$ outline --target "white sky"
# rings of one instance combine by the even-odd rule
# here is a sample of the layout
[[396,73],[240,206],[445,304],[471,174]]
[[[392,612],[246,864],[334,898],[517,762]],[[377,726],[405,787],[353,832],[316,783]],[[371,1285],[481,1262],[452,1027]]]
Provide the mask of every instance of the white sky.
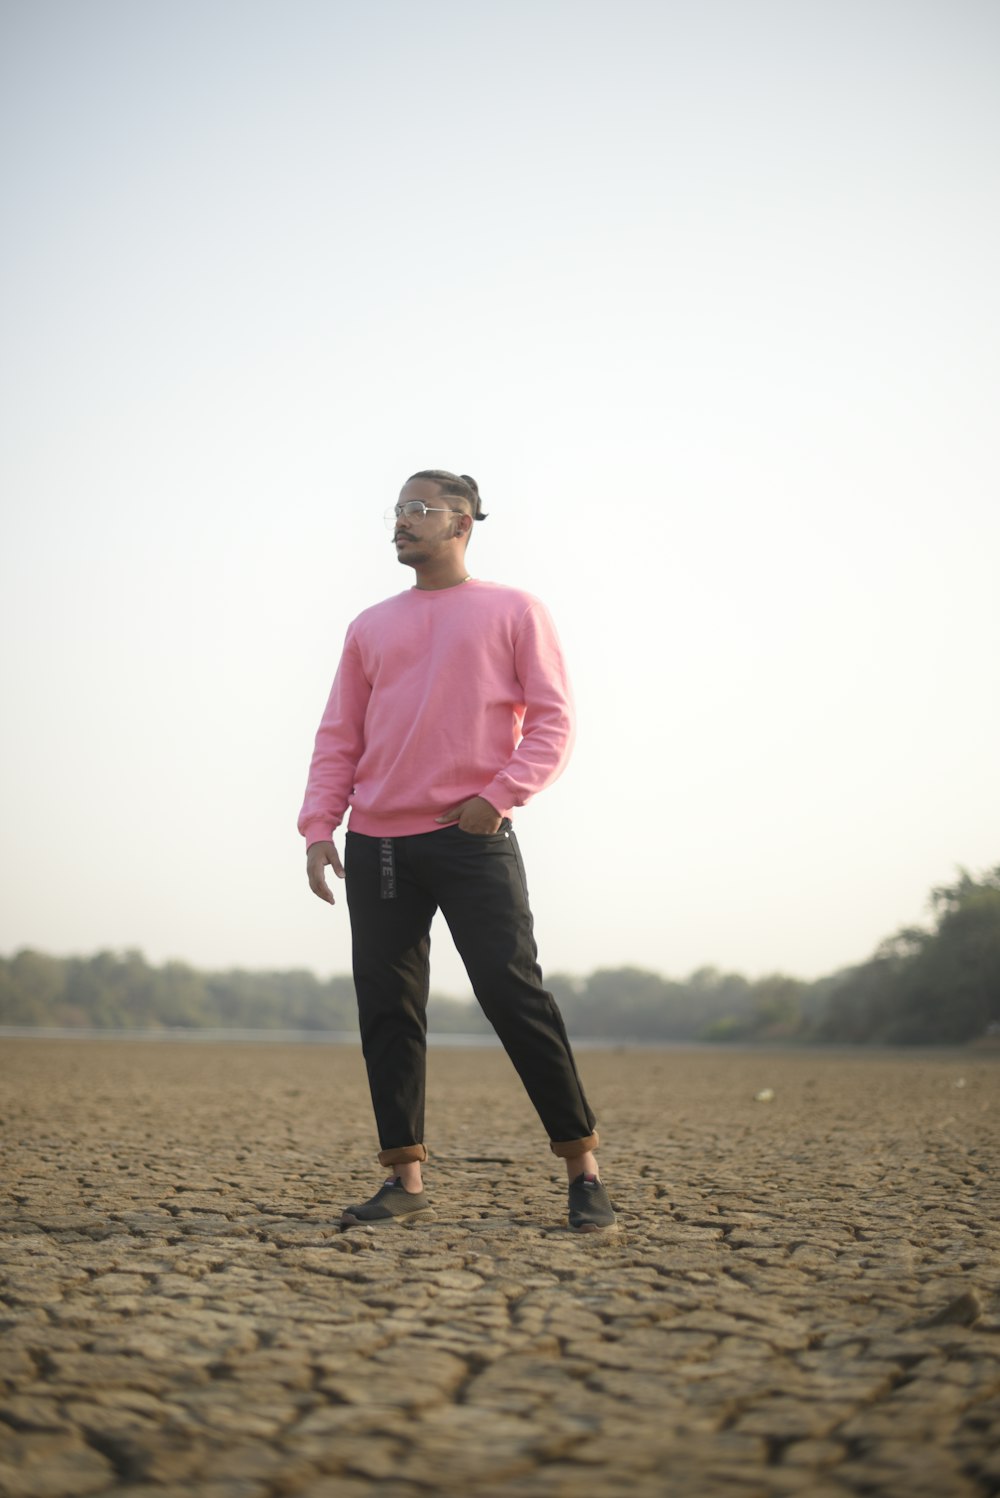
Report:
[[[0,952],[31,944],[57,954],[130,946],[201,965],[349,970],[348,914],[309,895],[295,823],[314,734],[350,617],[411,581],[392,555],[380,516],[412,470],[436,465],[474,473],[491,515],[469,552],[472,572],[537,592],[555,615],[578,691],[580,743],[570,771],[517,817],[546,971],[632,964],[680,977],[700,965],[814,977],[861,958],[899,925],[921,920],[929,887],[1000,862],[997,431],[1000,402],[999,9],[993,0],[616,0],[371,0],[9,0],[0,7],[2,544],[2,831]],[[443,926],[435,939],[434,988],[462,995],[468,988]]]

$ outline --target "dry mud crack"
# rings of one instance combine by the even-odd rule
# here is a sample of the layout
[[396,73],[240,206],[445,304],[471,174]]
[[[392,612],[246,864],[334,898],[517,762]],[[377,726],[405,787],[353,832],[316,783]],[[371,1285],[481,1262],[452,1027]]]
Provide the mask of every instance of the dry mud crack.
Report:
[[502,1053],[432,1051],[428,1184],[437,1216],[421,1226],[339,1230],[340,1208],[377,1185],[362,1064],[353,1048],[16,1039],[3,1049],[3,1175],[0,1304],[0,1494],[7,1498],[285,1498],[417,1498],[431,1494],[680,1498],[880,1495],[987,1498],[1000,1492],[1000,1193],[993,1164],[1000,1154],[1000,1061],[990,1054],[584,1051],[583,1068],[607,1141],[601,1162],[621,1217],[619,1233],[578,1238],[564,1227],[564,1185]]

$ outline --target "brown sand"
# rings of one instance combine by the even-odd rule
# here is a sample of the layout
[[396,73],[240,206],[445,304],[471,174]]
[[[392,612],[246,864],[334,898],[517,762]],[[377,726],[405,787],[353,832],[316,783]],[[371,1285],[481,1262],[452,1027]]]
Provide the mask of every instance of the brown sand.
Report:
[[428,1494],[683,1498],[871,1494],[942,1498],[1000,1493],[1000,1057],[982,1054],[581,1051],[579,1061],[606,1139],[600,1161],[621,1214],[618,1234],[578,1238],[564,1227],[564,1181],[505,1057],[495,1050],[433,1050],[428,1113],[433,1224],[338,1231],[339,1209],[379,1183],[360,1052],[351,1047],[24,1039],[2,1045],[3,1299],[0,1346],[0,1493],[10,1498],[67,1498],[104,1493],[149,1498],[414,1498]]

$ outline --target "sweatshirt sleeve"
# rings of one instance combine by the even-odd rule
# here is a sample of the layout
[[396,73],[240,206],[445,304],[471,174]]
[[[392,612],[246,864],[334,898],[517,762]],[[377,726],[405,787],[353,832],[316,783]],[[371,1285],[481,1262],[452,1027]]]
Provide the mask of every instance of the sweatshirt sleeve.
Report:
[[564,659],[554,625],[543,605],[535,599],[526,611],[516,632],[514,652],[515,672],[523,690],[524,711],[521,740],[507,763],[479,794],[498,810],[526,804],[533,795],[547,787],[561,774],[569,760],[575,733],[572,694]]
[[364,743],[364,724],[372,686],[364,673],[353,625],[348,632],[342,656],[316,737],[303,804],[297,826],[309,846],[313,843],[330,839],[346,813]]

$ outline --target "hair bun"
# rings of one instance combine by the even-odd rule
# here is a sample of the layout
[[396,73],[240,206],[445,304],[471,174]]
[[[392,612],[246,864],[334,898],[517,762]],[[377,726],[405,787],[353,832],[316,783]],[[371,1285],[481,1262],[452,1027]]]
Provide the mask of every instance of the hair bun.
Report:
[[478,485],[476,481],[471,475],[465,474],[460,474],[459,476],[472,492],[476,502],[475,508],[474,519],[479,520],[486,518],[486,513],[482,511]]

